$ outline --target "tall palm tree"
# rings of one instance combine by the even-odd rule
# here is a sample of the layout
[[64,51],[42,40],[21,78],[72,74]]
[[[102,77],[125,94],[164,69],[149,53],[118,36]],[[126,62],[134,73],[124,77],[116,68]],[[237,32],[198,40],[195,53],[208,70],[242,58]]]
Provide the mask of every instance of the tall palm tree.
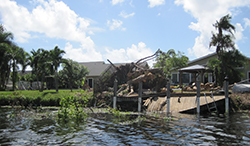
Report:
[[38,88],[40,89],[40,87],[38,83],[39,79],[39,75],[38,71],[39,71],[38,65],[41,55],[41,51],[43,50],[39,49],[35,51],[34,48],[31,52],[31,56],[29,58],[30,62],[29,66],[30,65],[32,69],[32,74],[35,74],[36,75],[37,83]]
[[10,59],[6,52],[7,48],[6,45],[10,45],[14,43],[12,42],[13,38],[13,34],[9,32],[8,31],[7,33],[1,23],[0,26],[0,90],[5,90],[5,83],[8,79],[10,74],[10,65],[8,63]]
[[44,86],[44,84],[45,74],[49,72],[50,66],[48,59],[49,55],[49,51],[42,49],[41,56],[39,62],[39,66],[38,64],[39,68],[39,72],[41,73],[41,85],[40,92],[43,92]]
[[58,48],[58,46],[54,46],[56,47],[52,50],[50,50],[50,60],[55,72],[55,80],[56,92],[58,92],[58,68],[63,61],[64,61],[66,60],[62,57],[65,52],[65,51]]
[[[214,32],[210,43],[210,47],[212,46],[216,46],[216,51],[219,57],[228,49],[230,49],[230,48],[234,50],[235,48],[233,39],[234,37],[233,31],[235,31],[235,27],[230,23],[230,21],[232,17],[228,14],[229,15],[224,16],[218,21],[213,25],[217,30],[218,28],[218,32],[216,35]],[[229,34],[223,34],[223,31],[229,32]]]
[[[218,33],[217,34],[213,33],[209,47],[214,46],[216,47],[216,52],[218,56],[218,58],[221,62],[220,67],[221,69],[220,74],[223,74],[223,78],[226,76],[227,72],[227,67],[225,66],[228,66],[227,63],[222,56],[223,56],[223,54],[229,50],[235,50],[235,45],[234,40],[233,42],[234,36],[233,31],[235,31],[235,27],[230,23],[231,18],[233,18],[230,15],[226,15],[221,18],[219,22],[218,20],[213,26],[218,30]],[[223,80],[221,78],[219,82],[221,86],[223,82]],[[226,34],[223,34],[223,32],[226,32]]]
[[5,45],[7,56],[9,56],[10,60],[9,59],[9,64],[11,64],[13,74],[12,77],[13,87],[13,91],[15,90],[15,86],[17,79],[17,71],[18,67],[17,64],[22,64],[23,67],[25,65],[23,64],[25,59],[24,57],[27,56],[24,54],[26,54],[24,50],[22,49],[24,48],[21,48],[15,45]]

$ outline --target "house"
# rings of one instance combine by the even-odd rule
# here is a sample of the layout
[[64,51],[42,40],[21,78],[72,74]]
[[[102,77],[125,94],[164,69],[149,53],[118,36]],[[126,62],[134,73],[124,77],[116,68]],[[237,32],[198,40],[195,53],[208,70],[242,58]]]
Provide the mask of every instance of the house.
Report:
[[[110,67],[113,65],[109,64],[105,64],[105,62],[103,61],[99,61],[95,62],[81,62],[78,64],[85,66],[89,70],[89,74],[87,75],[86,76],[86,80],[90,88],[93,88],[94,86],[94,80],[97,78]],[[124,64],[126,63],[115,63],[114,65],[118,67],[119,66]]]
[[[195,66],[196,65],[200,65],[206,67],[209,60],[213,58],[217,58],[217,56],[216,52],[209,54],[205,56],[198,58],[194,60],[190,61],[187,63],[188,65],[187,67]],[[182,73],[181,82],[184,84],[188,84],[195,81],[195,75],[191,73],[184,72]],[[250,80],[250,58],[248,58],[248,64],[247,66],[238,68],[242,72],[244,73],[244,78],[243,76],[242,80],[249,80],[246,82],[250,83],[249,78]],[[209,73],[204,73],[201,80],[205,83],[210,82],[208,83],[214,82],[215,78],[214,76],[213,78],[213,73],[211,72],[207,72]],[[171,80],[171,84],[177,85],[178,84],[179,84],[180,79],[179,74],[180,74],[178,70],[174,70],[172,73]]]

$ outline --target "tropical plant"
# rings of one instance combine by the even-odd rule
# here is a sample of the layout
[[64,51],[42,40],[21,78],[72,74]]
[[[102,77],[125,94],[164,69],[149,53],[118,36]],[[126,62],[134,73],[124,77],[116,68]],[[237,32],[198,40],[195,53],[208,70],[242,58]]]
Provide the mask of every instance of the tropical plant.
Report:
[[80,86],[82,83],[83,78],[89,73],[89,72],[86,67],[83,66],[78,64],[78,63],[70,59],[67,60],[67,61],[62,64],[63,69],[60,71],[59,72],[60,79],[64,82],[68,84],[72,92],[72,86],[77,85],[75,86]]
[[[24,60],[26,60],[26,58],[24,58],[28,55],[25,55],[26,53],[22,48],[18,47],[19,46],[5,44],[4,47],[5,45],[7,56],[9,56],[9,64],[11,64],[12,70],[12,80],[13,86],[12,84],[13,90],[14,91],[16,87],[17,75],[18,66],[16,65],[21,64],[22,64],[23,68],[25,65],[24,64]],[[23,70],[25,69],[21,69]]]
[[232,17],[228,14],[229,15],[224,16],[218,21],[213,25],[218,31],[218,33],[213,33],[209,47],[214,46],[216,47],[216,52],[218,56],[218,60],[221,62],[220,65],[220,70],[219,74],[223,76],[220,77],[223,78],[218,80],[220,85],[224,84],[222,79],[228,74],[229,71],[228,68],[230,66],[226,60],[225,61],[224,53],[225,53],[231,50],[235,50],[235,45],[234,40],[233,42],[234,36],[233,31],[235,31],[235,27],[230,23],[230,21]]
[[[226,51],[223,55],[222,53],[221,59],[226,62],[228,63],[223,64],[227,66],[224,67],[227,68],[227,75],[230,80],[229,81],[230,84],[240,81],[244,74],[242,73],[241,68],[247,65],[246,63],[247,58],[237,50],[232,50],[227,52]],[[218,73],[222,70],[221,66],[224,65],[221,63],[223,62],[215,58],[211,59],[210,59],[207,66],[214,70],[214,74],[216,78],[216,82],[217,82],[221,85],[223,85],[224,77],[225,79],[225,74],[222,74]]]
[[10,73],[10,68],[11,68],[9,64],[10,56],[8,56],[6,52],[7,50],[6,46],[9,45],[13,44],[12,39],[13,41],[13,34],[10,32],[6,32],[4,28],[1,23],[0,28],[0,90],[5,90],[5,83],[8,81]]
[[71,120],[73,120],[78,123],[84,121],[86,119],[87,115],[84,110],[84,107],[86,107],[88,101],[87,98],[81,98],[77,96],[73,95],[72,96],[68,96],[61,98],[60,104],[60,108],[58,112],[58,120],[61,120],[66,123],[70,121]]
[[65,51],[58,48],[58,46],[54,46],[56,47],[52,50],[50,50],[49,55],[50,60],[55,72],[54,74],[55,76],[54,75],[56,90],[57,93],[58,91],[58,67],[59,67],[61,63],[65,62],[65,60],[62,56],[65,52]]

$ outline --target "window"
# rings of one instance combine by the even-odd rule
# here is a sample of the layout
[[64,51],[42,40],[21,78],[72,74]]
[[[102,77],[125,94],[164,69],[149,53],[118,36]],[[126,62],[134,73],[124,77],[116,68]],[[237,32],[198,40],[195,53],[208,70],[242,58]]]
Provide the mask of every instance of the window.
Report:
[[176,72],[175,74],[172,74],[172,83],[174,83],[174,84],[178,83],[177,76]]
[[248,82],[250,82],[250,71],[248,71]]
[[93,88],[93,79],[91,78],[89,79],[87,79],[88,84],[90,88]]
[[182,83],[189,83],[190,79],[188,78],[190,77],[189,73],[183,73],[181,79],[182,79]]

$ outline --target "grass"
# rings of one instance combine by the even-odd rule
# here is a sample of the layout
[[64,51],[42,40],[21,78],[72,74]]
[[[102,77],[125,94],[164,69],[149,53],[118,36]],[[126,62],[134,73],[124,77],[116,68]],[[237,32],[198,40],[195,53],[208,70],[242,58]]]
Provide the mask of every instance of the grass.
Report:
[[61,98],[73,95],[75,95],[79,96],[83,98],[87,98],[89,101],[89,103],[90,105],[93,98],[93,92],[88,92],[80,89],[76,89],[72,92],[69,90],[65,89],[63,90],[59,90],[57,93],[56,90],[45,90],[42,92],[37,91],[39,90],[30,90],[26,91],[22,90],[14,91],[1,91],[0,94],[0,106],[8,105],[15,106],[19,105],[24,106],[26,107],[30,105],[35,106],[59,106],[59,101],[60,103]]

